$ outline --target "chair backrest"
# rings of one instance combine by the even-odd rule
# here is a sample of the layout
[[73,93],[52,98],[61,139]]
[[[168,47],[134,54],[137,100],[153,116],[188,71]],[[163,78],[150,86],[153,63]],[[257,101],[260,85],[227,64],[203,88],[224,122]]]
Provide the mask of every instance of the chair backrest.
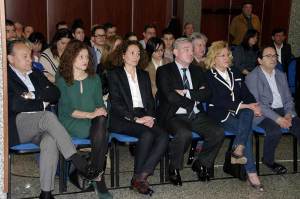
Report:
[[283,72],[284,72],[283,65],[281,63],[277,63],[276,68]]

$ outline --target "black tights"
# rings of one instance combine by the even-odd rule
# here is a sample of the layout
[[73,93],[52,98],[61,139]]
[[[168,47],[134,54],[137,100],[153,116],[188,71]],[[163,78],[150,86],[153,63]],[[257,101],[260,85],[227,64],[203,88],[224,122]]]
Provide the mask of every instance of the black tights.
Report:
[[[95,169],[103,170],[105,165],[106,157],[105,156],[107,152],[108,141],[109,135],[108,137],[107,127],[106,122],[107,124],[107,118],[103,116],[101,116],[93,119],[92,120],[92,124],[90,128],[90,132],[91,146],[92,150],[91,151],[91,161],[92,167],[97,168]],[[107,188],[105,184],[105,179],[103,174],[101,181],[97,182],[97,188],[99,192],[104,193],[102,192],[107,192]]]

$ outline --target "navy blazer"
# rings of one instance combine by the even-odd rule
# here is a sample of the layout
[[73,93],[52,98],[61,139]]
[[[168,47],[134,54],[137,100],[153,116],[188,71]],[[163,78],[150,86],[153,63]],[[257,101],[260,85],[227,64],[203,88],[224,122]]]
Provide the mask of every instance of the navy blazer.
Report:
[[232,69],[228,68],[227,70],[231,81],[231,86],[227,83],[215,69],[211,69],[207,71],[207,78],[208,84],[212,92],[212,94],[209,100],[208,111],[208,115],[210,116],[219,122],[225,122],[228,118],[230,114],[234,116],[239,113],[238,112],[242,103],[248,104],[257,102],[253,96],[250,92],[247,87],[242,80],[240,73],[236,69]]
[[25,99],[21,96],[24,92],[28,92],[28,88],[17,75],[9,66],[8,69],[8,107],[9,125],[8,129],[9,133],[9,145],[11,146],[19,144],[19,137],[17,132],[16,123],[16,117],[18,113],[25,112],[43,111],[44,107],[43,102],[56,103],[60,97],[60,93],[59,89],[46,78],[43,73],[39,72],[38,70],[33,68],[33,70],[29,77],[35,89],[35,99]]

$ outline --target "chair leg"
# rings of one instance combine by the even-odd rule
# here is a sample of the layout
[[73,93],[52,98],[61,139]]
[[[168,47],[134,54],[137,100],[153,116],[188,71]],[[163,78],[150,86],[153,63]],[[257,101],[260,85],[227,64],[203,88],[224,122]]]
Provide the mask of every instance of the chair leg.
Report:
[[67,188],[66,183],[67,183],[66,180],[66,176],[65,171],[66,167],[65,166],[65,162],[64,158],[60,152],[59,157],[59,193],[62,193],[66,191],[66,186]]
[[298,151],[297,144],[297,140],[296,136],[293,136],[293,169],[294,173],[297,173],[298,169]]
[[11,190],[12,184],[11,180],[12,178],[11,173],[11,169],[13,154],[9,154],[8,159],[9,157],[9,162],[8,169],[9,173],[8,180],[9,185],[8,183],[8,189],[7,198],[10,199],[11,199],[11,194],[12,188]]
[[169,160],[170,162],[169,157],[169,152],[167,148],[165,155],[165,159],[164,157],[165,161],[165,165],[164,163],[165,167],[165,177],[164,182],[167,182],[169,179]]
[[116,167],[116,187],[119,187],[119,177],[120,173],[119,168],[119,151],[118,144],[119,143],[115,142],[115,153],[116,161],[115,159]]
[[197,145],[198,140],[192,140],[191,146],[188,158],[187,165],[191,165],[194,159],[195,150]]
[[165,162],[164,158],[166,157],[162,157],[160,161],[160,182],[161,184],[164,183],[164,160]]
[[114,141],[111,142],[110,152],[111,168],[110,167],[111,183],[111,187],[114,187],[115,185],[115,148]]
[[255,144],[256,150],[255,148],[256,160],[256,165],[257,175],[261,174],[260,173],[259,168],[259,160],[260,162],[259,158],[260,154],[259,156],[260,149],[259,140],[259,136],[256,134],[254,134],[255,140]]

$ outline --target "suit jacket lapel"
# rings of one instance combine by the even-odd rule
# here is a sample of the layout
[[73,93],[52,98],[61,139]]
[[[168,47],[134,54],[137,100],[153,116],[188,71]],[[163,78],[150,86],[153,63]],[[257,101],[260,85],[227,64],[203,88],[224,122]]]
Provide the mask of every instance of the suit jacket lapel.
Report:
[[194,67],[190,65],[189,68],[190,73],[193,87],[193,89],[196,88],[197,84],[197,77],[195,76],[196,74],[195,70],[194,72]]
[[132,98],[130,90],[129,83],[127,77],[127,75],[124,68],[122,68],[120,75],[121,82],[120,82],[124,89],[124,94],[125,100],[129,108],[132,108],[133,106]]
[[[225,86],[230,90],[232,90],[232,86],[234,85],[231,85],[231,88],[228,84],[222,77],[215,69],[211,69],[211,71],[214,76],[214,78]],[[229,72],[229,77],[230,75],[231,77],[231,72]],[[230,77],[232,83],[232,79],[234,79]]]
[[14,81],[15,81],[21,85],[22,87],[26,88],[27,91],[29,89],[27,87],[23,82],[17,75],[10,67],[8,67],[8,71],[9,77],[10,78]]
[[182,77],[178,69],[178,67],[174,61],[174,64],[172,66],[172,73],[174,77],[176,82],[176,86],[178,86],[178,89],[183,89],[184,85],[183,87],[183,82]]

